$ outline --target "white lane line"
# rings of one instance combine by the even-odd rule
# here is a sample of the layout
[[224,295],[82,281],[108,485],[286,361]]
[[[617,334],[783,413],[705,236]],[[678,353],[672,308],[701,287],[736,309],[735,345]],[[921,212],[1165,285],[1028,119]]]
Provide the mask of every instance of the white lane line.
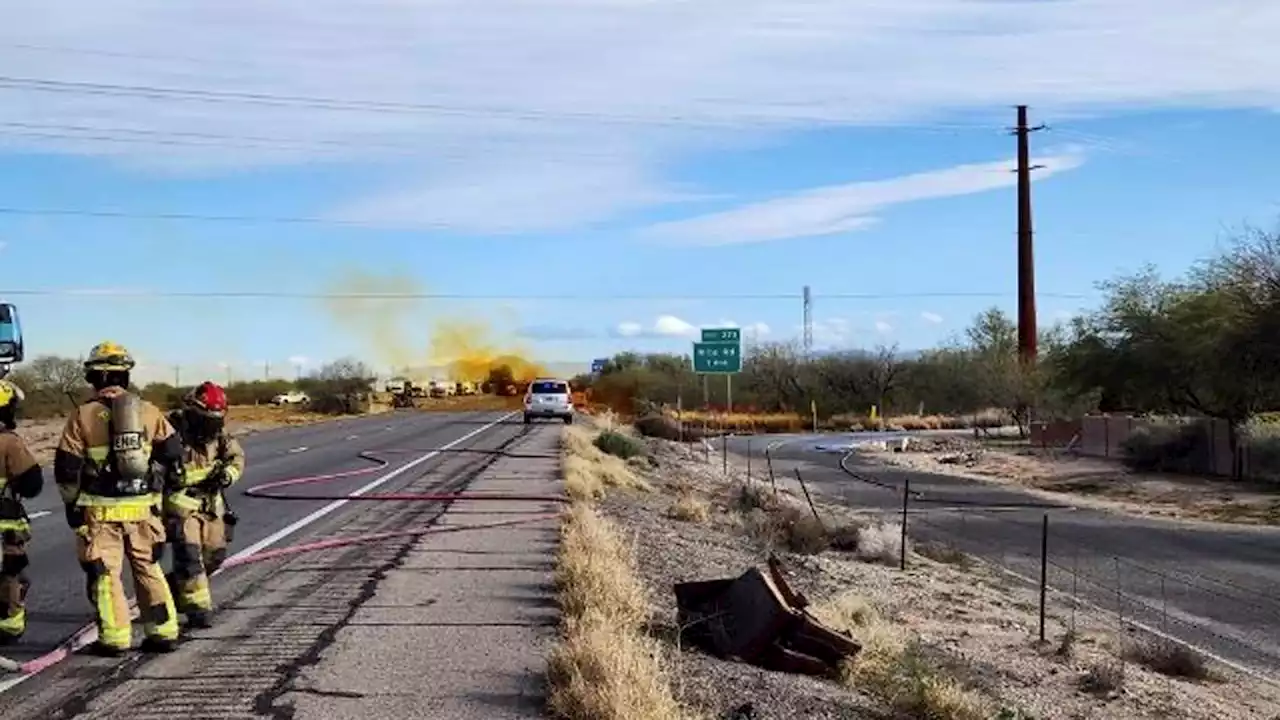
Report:
[[[511,412],[463,436],[421,456],[379,477],[349,494],[361,497],[411,469],[472,438],[499,425],[518,413]],[[252,555],[265,549],[339,509],[349,503],[350,499],[340,499],[332,502],[229,557],[228,561]],[[75,652],[97,641],[97,631],[90,625],[82,629],[84,636],[70,652]],[[0,695],[8,691],[34,676],[24,674],[17,677],[0,681]],[[4,669],[4,661],[9,658],[0,657],[0,670]],[[223,572],[224,568],[210,574],[215,577]]]
[[353,434],[346,437],[345,440],[352,440],[356,439],[360,436],[359,435]]
[[28,520],[34,520],[43,517],[47,516],[52,515],[52,511],[39,511],[28,514]]
[[[435,450],[429,452],[392,471],[377,478],[351,493],[352,496],[363,496],[411,469],[480,434],[499,425],[517,413],[511,412]],[[348,504],[351,500],[341,499],[332,502],[228,558],[228,562],[232,560],[252,555],[270,546]]]
[[301,446],[289,450],[288,453],[290,454],[294,454],[306,451],[309,449],[307,446]]

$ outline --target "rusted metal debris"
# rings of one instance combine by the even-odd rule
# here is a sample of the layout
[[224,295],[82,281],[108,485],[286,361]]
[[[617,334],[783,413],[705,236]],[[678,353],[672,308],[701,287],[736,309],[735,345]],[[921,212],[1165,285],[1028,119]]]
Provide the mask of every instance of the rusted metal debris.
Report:
[[841,661],[859,653],[862,647],[856,640],[824,625],[806,612],[808,601],[787,584],[782,563],[771,555],[767,573],[754,566],[738,577],[674,584],[681,641],[700,648],[719,658],[745,662],[770,670],[833,677],[838,675]]

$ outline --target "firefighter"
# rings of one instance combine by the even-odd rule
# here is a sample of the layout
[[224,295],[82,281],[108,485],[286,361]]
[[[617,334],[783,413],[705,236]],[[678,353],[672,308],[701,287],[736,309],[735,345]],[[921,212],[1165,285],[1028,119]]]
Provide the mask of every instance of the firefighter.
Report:
[[212,605],[209,577],[226,559],[227,546],[236,521],[235,515],[228,510],[224,491],[239,479],[244,471],[245,455],[238,441],[224,432],[228,404],[224,389],[213,382],[204,382],[183,398],[183,408],[169,413],[168,420],[178,431],[183,443],[185,472],[181,484],[167,493],[164,501],[167,535],[173,546],[174,564],[169,580],[180,613],[185,614],[191,628],[209,628]]
[[0,548],[2,555],[0,562],[0,645],[12,643],[21,637],[25,630],[25,598],[30,584],[24,572],[29,562],[26,552],[27,544],[30,540],[30,524],[21,500],[35,498],[41,492],[43,485],[43,472],[23,440],[15,432],[19,395],[9,383],[0,380]]
[[145,637],[143,651],[169,652],[178,639],[178,622],[174,602],[160,564],[166,539],[160,508],[164,485],[177,483],[183,471],[180,439],[157,406],[128,391],[134,360],[125,348],[108,340],[93,347],[84,363],[86,381],[95,389],[94,397],[76,408],[66,423],[55,454],[54,476],[65,505],[67,521],[75,532],[78,558],[87,578],[87,589],[99,633],[95,649],[101,655],[118,656],[130,648],[132,640],[130,608],[122,578],[124,564],[130,565]]

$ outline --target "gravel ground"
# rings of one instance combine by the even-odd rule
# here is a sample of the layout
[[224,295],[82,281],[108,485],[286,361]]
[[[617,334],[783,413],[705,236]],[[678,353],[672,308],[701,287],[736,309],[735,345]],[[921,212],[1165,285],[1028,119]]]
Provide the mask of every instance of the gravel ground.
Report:
[[[908,571],[857,559],[851,554],[828,550],[816,556],[778,552],[792,573],[791,584],[816,604],[855,593],[920,640],[937,667],[988,698],[997,717],[1009,720],[1179,718],[1214,720],[1229,718],[1271,720],[1280,717],[1280,702],[1274,688],[1217,669],[1215,680],[1195,682],[1161,676],[1135,664],[1125,664],[1121,689],[1100,695],[1081,690],[1082,679],[1092,671],[1116,667],[1117,644],[1113,619],[1090,617],[1085,610],[1051,612],[1049,642],[1039,647],[1035,641],[1037,597],[971,558],[927,551],[942,563],[913,554]],[[655,634],[672,642],[674,683],[680,698],[714,717],[763,718],[890,718],[876,699],[827,680],[767,671],[744,664],[719,661],[696,650],[675,647],[673,583],[738,575],[755,563],[763,566],[768,550],[743,532],[742,517],[729,509],[738,477],[724,478],[719,463],[707,464],[671,442],[647,440],[655,466],[644,471],[658,491],[650,494],[612,492],[601,507],[633,537],[639,570],[653,593]],[[668,515],[678,491],[691,489],[711,503],[707,522],[677,521]],[[818,503],[828,528],[844,523],[877,521],[847,508]],[[755,714],[732,715],[732,711],[750,702]],[[1074,627],[1070,643],[1065,629]]]

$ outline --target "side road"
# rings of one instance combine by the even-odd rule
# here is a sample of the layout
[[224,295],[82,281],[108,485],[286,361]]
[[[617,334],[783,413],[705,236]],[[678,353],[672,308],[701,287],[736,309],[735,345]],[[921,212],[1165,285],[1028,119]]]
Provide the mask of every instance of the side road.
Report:
[[[554,634],[555,608],[551,584],[559,506],[553,501],[442,501],[353,503],[287,544],[427,527],[448,527],[523,520],[519,525],[396,538],[305,553],[233,569],[219,577],[216,627],[190,633],[174,654],[156,657],[136,655],[119,662],[78,656],[0,697],[0,714],[7,719],[128,717],[143,720],[183,717],[254,718],[507,718],[540,716],[542,662]],[[457,447],[547,455],[549,459],[505,458],[483,453],[449,452],[418,465],[377,491],[395,493],[513,492],[558,495],[557,425],[525,426],[507,421]],[[292,502],[249,500],[287,508]]]
[[[826,450],[832,440],[800,438],[777,447],[773,454],[775,473],[789,483],[794,482],[793,470],[799,468],[812,491],[837,499],[851,508],[899,514],[904,483],[933,501],[911,503],[908,525],[916,538],[943,542],[1034,579],[1038,574],[1043,515],[1050,515],[1048,584],[1173,635],[1182,641],[1280,681],[1280,605],[1273,591],[1280,581],[1280,532],[1275,529],[1188,523],[1059,506],[1046,508],[1044,499],[1012,487],[882,465],[874,456],[852,455],[848,468],[881,484],[875,485],[852,478],[839,467],[843,453]],[[762,453],[768,442],[756,437],[750,446],[753,465],[760,477],[766,477]],[[746,452],[746,438],[735,438],[729,445],[730,452]],[[1001,510],[983,509],[980,505],[1005,505]]]

